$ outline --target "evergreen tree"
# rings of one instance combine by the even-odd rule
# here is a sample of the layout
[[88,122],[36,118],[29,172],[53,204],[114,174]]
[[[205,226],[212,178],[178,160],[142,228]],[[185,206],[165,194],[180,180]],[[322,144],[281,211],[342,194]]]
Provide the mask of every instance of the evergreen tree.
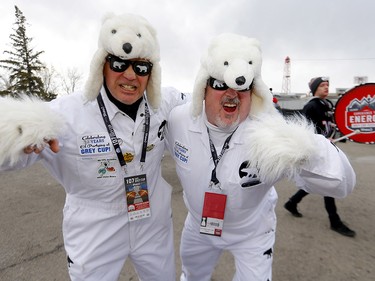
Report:
[[0,60],[0,67],[7,69],[9,76],[9,87],[8,87],[0,92],[1,95],[6,95],[17,96],[20,94],[24,94],[37,96],[45,100],[51,100],[57,96],[53,93],[44,91],[45,88],[41,76],[41,72],[45,67],[39,58],[44,51],[37,52],[30,45],[33,40],[26,35],[26,26],[27,24],[26,19],[21,10],[15,5],[15,12],[16,22],[14,23],[15,27],[12,31],[16,32],[10,35],[11,43],[13,50],[7,50],[3,52],[9,55],[9,58],[4,60]]

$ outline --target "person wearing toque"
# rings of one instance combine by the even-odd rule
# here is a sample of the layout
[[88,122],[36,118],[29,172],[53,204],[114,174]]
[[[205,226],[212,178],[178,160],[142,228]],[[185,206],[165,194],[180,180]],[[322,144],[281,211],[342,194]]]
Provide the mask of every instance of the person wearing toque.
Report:
[[[311,79],[308,84],[313,97],[309,101],[303,108],[302,113],[314,124],[317,133],[322,135],[329,139],[332,139],[335,132],[335,128],[333,118],[333,104],[327,99],[329,92],[329,79],[326,77],[316,77]],[[345,224],[342,221],[338,214],[334,197],[324,196],[324,205],[327,212],[330,223],[330,228],[334,231],[342,235],[349,237],[353,237],[357,234]],[[296,185],[300,189],[284,204],[284,208],[290,212],[295,217],[300,217],[304,216],[298,211],[297,205],[301,202],[303,198],[309,194],[309,193],[304,190],[304,186],[300,182],[296,181]]]

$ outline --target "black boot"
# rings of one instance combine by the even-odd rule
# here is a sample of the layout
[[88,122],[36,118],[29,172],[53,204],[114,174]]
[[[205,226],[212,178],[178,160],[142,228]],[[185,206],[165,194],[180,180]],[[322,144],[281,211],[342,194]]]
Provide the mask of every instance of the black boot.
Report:
[[342,235],[349,237],[353,237],[357,234],[352,230],[343,223],[340,217],[337,213],[336,208],[334,201],[334,199],[329,197],[325,197],[325,200],[326,208],[329,214],[329,218],[331,227],[332,230]]
[[297,217],[301,217],[303,216],[297,209],[297,203],[295,203],[290,200],[289,200],[284,204],[284,208],[290,212],[293,216]]
[[356,233],[348,227],[342,222],[340,221],[339,223],[331,224],[331,229],[336,232],[342,235],[349,237],[355,237]]

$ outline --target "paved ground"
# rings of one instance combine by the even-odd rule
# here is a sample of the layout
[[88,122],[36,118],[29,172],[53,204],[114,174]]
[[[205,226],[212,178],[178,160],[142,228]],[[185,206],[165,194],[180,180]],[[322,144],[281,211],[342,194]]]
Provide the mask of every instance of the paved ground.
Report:
[[[374,193],[375,173],[375,146],[347,142],[338,144],[347,154],[357,174],[357,187],[349,197],[337,201],[339,212],[344,221],[357,232],[357,237],[353,239],[342,236],[330,230],[322,198],[316,195],[307,196],[300,206],[300,211],[304,214],[304,218],[294,218],[283,209],[282,205],[295,190],[294,185],[286,181],[279,182],[276,186],[279,194],[279,203],[277,207],[278,227],[274,258],[274,280],[281,281],[313,280],[332,281],[374,280],[375,272],[375,197]],[[9,281],[62,281],[69,280],[66,268],[66,262],[61,233],[62,209],[64,202],[64,191],[41,165],[37,164],[20,172],[0,173],[0,280]],[[166,156],[163,162],[163,167],[166,178],[173,186],[173,206],[175,229],[176,267],[180,274],[180,262],[178,256],[179,239],[186,211],[182,199],[181,188],[176,178],[170,157]],[[221,258],[213,276],[212,280],[219,281],[231,280],[234,270],[233,259],[229,253],[225,253]],[[130,262],[127,262],[119,281],[137,280]]]

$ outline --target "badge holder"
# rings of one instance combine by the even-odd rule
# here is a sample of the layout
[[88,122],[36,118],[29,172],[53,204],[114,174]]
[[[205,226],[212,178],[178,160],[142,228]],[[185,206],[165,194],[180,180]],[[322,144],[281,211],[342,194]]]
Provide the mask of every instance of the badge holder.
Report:
[[[141,174],[124,178],[125,186],[125,191],[127,203],[128,215],[129,221],[134,221],[146,218],[151,217],[151,212],[146,174]],[[125,159],[119,144],[118,139],[108,116],[101,94],[99,93],[97,99],[101,114],[111,140],[113,146],[120,164],[123,170],[124,174],[127,174],[127,167]],[[143,167],[146,159],[146,154],[149,131],[150,123],[150,114],[146,101],[145,104],[145,125],[141,158],[141,171],[143,171]]]
[[223,227],[224,217],[227,195],[223,194],[210,192],[206,192],[205,194],[202,215],[201,223],[200,228],[200,233],[210,235],[217,236],[221,237]]
[[227,197],[227,195],[222,193],[223,191],[220,183],[216,175],[216,169],[219,162],[225,152],[229,147],[229,143],[231,138],[235,131],[226,139],[223,145],[220,155],[218,156],[214,145],[210,137],[209,133],[209,129],[207,128],[211,153],[214,164],[214,169],[212,170],[211,179],[209,186],[209,190],[216,190],[220,192],[205,192],[203,208],[200,229],[200,233],[210,235],[221,237],[223,228],[224,217]]
[[137,175],[124,178],[125,184],[126,197],[127,201],[129,221],[133,221],[142,219],[147,218],[151,216],[150,202],[149,202],[147,181],[145,173],[142,175]]

